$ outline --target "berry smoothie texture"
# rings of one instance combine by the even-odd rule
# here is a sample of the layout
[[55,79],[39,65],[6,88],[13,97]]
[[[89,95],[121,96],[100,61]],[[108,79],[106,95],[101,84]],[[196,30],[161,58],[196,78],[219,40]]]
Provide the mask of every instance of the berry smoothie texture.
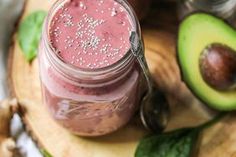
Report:
[[98,136],[110,133],[124,126],[131,119],[138,107],[140,96],[144,91],[139,90],[141,86],[142,78],[139,68],[133,58],[120,70],[99,76],[99,81],[89,75],[83,78],[66,75],[58,69],[54,62],[49,59],[47,53],[54,53],[66,66],[70,66],[79,71],[94,71],[117,66],[118,62],[125,58],[127,53],[132,53],[128,50],[130,49],[129,37],[131,32],[134,28],[134,24],[131,19],[130,14],[122,5],[115,0],[71,0],[62,5],[54,14],[49,22],[48,37],[53,50],[48,52],[44,42],[42,39],[39,49],[40,75],[42,86],[43,99],[52,116],[57,122],[77,135],[86,136]]
[[118,61],[127,53],[130,48],[129,38],[132,27],[129,15],[126,9],[117,2],[113,0],[72,0],[60,8],[51,21],[50,34],[51,43],[56,50],[58,54],[64,62],[71,64],[77,67],[87,69],[87,68],[92,69],[105,67],[113,64]]

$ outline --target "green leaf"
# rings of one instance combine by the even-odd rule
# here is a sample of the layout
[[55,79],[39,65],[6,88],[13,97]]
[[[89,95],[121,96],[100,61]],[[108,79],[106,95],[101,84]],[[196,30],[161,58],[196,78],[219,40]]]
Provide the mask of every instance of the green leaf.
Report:
[[44,157],[54,157],[52,155],[45,150],[44,149],[40,149],[42,150],[40,151]]
[[135,153],[135,157],[190,157],[193,152],[195,148],[198,137],[201,131],[211,126],[223,118],[223,117],[228,114],[223,112],[216,116],[215,118],[208,122],[204,124],[194,128],[185,128],[166,133],[165,133],[158,135],[153,135],[145,138],[141,140],[139,144]]
[[135,157],[189,157],[192,152],[193,149],[198,137],[199,133],[198,129],[192,128],[186,128],[188,129],[183,129],[159,135],[156,135],[144,138],[140,143],[135,154]]
[[32,61],[37,55],[37,51],[39,42],[40,40],[43,22],[45,17],[47,13],[44,11],[36,11],[31,14],[25,18],[21,24],[20,24],[18,32],[18,38],[19,44],[25,56],[28,61]]

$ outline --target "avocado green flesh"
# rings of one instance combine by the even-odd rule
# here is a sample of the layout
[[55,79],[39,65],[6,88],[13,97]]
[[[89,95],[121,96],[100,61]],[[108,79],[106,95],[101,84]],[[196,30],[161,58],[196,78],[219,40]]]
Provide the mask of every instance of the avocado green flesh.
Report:
[[185,19],[180,26],[178,40],[178,56],[183,78],[186,83],[189,87],[195,94],[198,97],[204,102],[214,108],[221,110],[229,110],[236,109],[236,90],[228,91],[219,91],[211,87],[204,81],[200,72],[199,63],[200,55],[205,48],[211,44],[218,43],[226,45],[230,47],[234,50],[236,50],[236,31],[231,27],[223,21],[211,15],[206,14],[202,13],[198,13],[190,16]]

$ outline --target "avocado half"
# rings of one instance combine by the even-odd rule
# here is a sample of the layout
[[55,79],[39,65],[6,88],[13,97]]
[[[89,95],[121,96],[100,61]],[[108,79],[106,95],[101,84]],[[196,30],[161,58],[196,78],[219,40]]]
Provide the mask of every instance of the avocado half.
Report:
[[195,13],[185,18],[180,25],[178,37],[178,58],[183,80],[196,96],[205,103],[213,108],[220,110],[231,110],[236,109],[236,90],[226,91],[222,91],[214,89],[205,82],[200,72],[200,66],[199,64],[200,56],[204,49],[211,44],[218,43],[225,45],[231,48],[236,52],[236,31],[229,25],[221,19],[209,14],[201,13]]

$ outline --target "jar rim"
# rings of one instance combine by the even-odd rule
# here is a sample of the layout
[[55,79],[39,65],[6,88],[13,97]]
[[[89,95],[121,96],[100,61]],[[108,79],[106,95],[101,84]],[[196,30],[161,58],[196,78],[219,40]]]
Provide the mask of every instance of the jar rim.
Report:
[[[69,1],[70,0],[57,0],[53,5],[49,11],[48,15],[45,20],[43,28],[43,32],[42,43],[43,41],[46,48],[46,49],[48,57],[51,58],[55,66],[59,69],[63,69],[67,72],[69,72],[70,71],[73,76],[82,75],[86,77],[91,76],[98,76],[112,72],[120,70],[126,67],[129,63],[131,61],[135,58],[130,49],[128,51],[123,57],[116,62],[110,65],[105,67],[92,69],[86,68],[80,68],[70,64],[63,61],[60,56],[58,56],[56,52],[49,39],[49,29],[51,20],[54,16],[58,8],[62,7],[65,3]],[[141,39],[141,29],[136,15],[135,12],[131,6],[127,1],[128,0],[113,0],[120,4],[126,9],[128,13],[133,26],[133,31],[137,32],[137,33]]]

